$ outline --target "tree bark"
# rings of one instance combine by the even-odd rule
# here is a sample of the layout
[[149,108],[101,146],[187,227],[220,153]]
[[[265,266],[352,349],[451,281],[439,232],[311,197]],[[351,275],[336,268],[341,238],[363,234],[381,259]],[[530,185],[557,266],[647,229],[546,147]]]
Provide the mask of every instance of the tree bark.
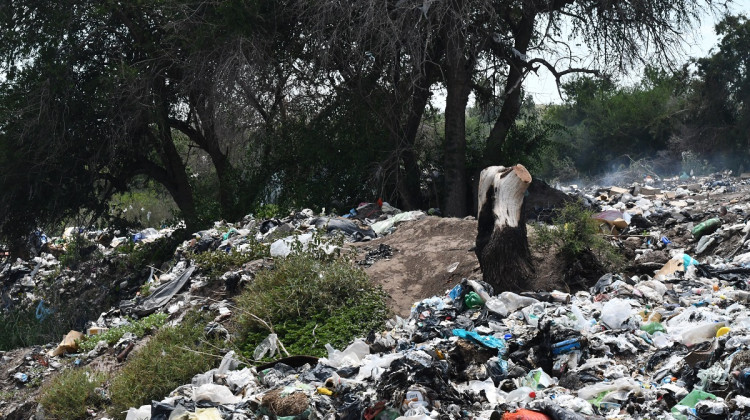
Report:
[[401,157],[404,167],[403,177],[399,178],[399,193],[403,208],[407,210],[414,210],[423,208],[424,201],[422,195],[420,185],[421,172],[415,146],[416,140],[425,110],[431,94],[429,89],[437,75],[437,67],[428,63],[424,73],[414,85],[409,108],[403,132],[403,141],[406,149],[401,152]]
[[527,13],[519,22],[514,32],[515,48],[518,53],[508,58],[510,66],[505,88],[505,96],[502,108],[489,134],[483,155],[483,166],[497,165],[502,159],[502,147],[508,133],[518,116],[522,103],[522,92],[521,87],[525,73],[525,63],[521,56],[527,53],[532,37],[535,23],[536,11]]
[[521,291],[526,289],[526,285],[533,271],[522,207],[525,193],[532,179],[527,169],[520,164],[512,167],[494,166],[486,168],[481,172],[478,191],[478,231],[475,250],[485,281],[493,287],[496,293],[504,291]]
[[467,195],[466,156],[466,135],[465,131],[466,117],[466,108],[471,90],[471,73],[474,63],[465,56],[465,40],[460,37],[460,31],[453,28],[447,38],[446,49],[446,88],[447,92],[445,114],[445,140],[444,153],[445,197],[444,212],[445,216],[460,217],[468,216]]

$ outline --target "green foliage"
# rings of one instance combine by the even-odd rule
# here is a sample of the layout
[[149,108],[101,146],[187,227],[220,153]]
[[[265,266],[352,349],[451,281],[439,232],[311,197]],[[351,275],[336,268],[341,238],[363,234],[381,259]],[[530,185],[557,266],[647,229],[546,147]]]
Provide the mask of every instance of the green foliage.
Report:
[[110,414],[116,418],[124,418],[123,412],[132,407],[137,407],[160,399],[179,386],[189,382],[195,374],[204,372],[215,367],[220,356],[216,346],[204,340],[203,331],[206,322],[196,312],[186,316],[181,325],[161,329],[140,349],[131,355],[128,361],[119,374],[112,379],[109,389],[112,401]]
[[[56,301],[52,302],[45,301],[42,307],[49,312],[38,319],[36,307],[21,311],[11,309],[10,311],[0,313],[0,351],[6,351],[21,347],[28,347],[34,345],[41,345],[56,342],[70,330],[76,327],[75,322],[82,314],[81,308],[77,305],[70,305],[65,302]],[[94,316],[92,312],[87,315]]]
[[101,334],[90,336],[85,336],[79,343],[79,350],[83,352],[91,351],[99,341],[106,341],[108,345],[113,345],[127,333],[133,333],[139,338],[163,326],[169,316],[164,313],[155,313],[138,320],[129,320],[129,324],[109,329]]
[[553,221],[553,225],[537,224],[535,228],[534,246],[542,249],[549,250],[557,249],[566,260],[571,261],[580,257],[583,253],[591,251],[598,257],[603,266],[609,270],[615,270],[623,265],[624,259],[617,251],[600,233],[598,223],[592,217],[594,213],[577,203],[569,203],[559,210]]
[[175,249],[182,241],[186,233],[186,230],[177,230],[170,236],[164,236],[152,242],[136,244],[130,239],[116,249],[123,255],[119,260],[122,269],[132,271],[139,271],[151,265],[160,265],[174,256]]
[[750,129],[750,68],[748,68],[748,58],[750,54],[750,20],[744,15],[733,16],[728,14],[716,26],[716,34],[722,37],[712,55],[693,61],[697,68],[694,89],[690,98],[693,104],[689,116],[691,124],[682,139],[684,149],[688,149],[713,159],[724,167],[736,169],[742,165],[747,168],[750,157],[750,141],[747,134]]
[[110,201],[109,205],[111,214],[116,214],[120,217],[128,221],[131,226],[160,228],[164,224],[169,222],[177,208],[175,203],[162,186],[151,181],[136,184],[131,190],[124,193],[115,194]]
[[254,260],[270,256],[268,245],[252,240],[251,239],[249,249],[245,252],[240,252],[232,248],[228,253],[222,250],[209,251],[198,254],[192,254],[190,257],[200,269],[204,273],[212,279],[219,277],[227,271],[241,267],[245,264]]
[[628,165],[629,157],[635,160],[656,155],[657,151],[668,149],[671,140],[682,126],[682,110],[686,105],[687,77],[685,72],[670,74],[647,67],[640,83],[629,87],[618,87],[612,80],[581,77],[562,85],[567,97],[565,104],[548,106],[544,121],[561,125],[565,129],[551,132],[554,141],[567,147],[559,149],[561,157],[571,159],[582,173],[593,174],[615,170],[621,165]]
[[256,219],[260,220],[264,220],[273,218],[281,215],[281,211],[279,206],[275,204],[263,204],[258,206],[257,206],[253,213]]
[[67,369],[55,376],[42,387],[39,402],[43,407],[48,418],[64,420],[86,419],[90,417],[86,408],[99,408],[104,406],[104,397],[95,391],[97,387],[101,387],[106,379],[106,375],[100,372],[96,372],[88,368]]
[[145,297],[147,297],[152,293],[151,288],[151,284],[149,283],[144,283],[141,287],[139,291],[140,292],[140,296]]
[[339,348],[348,344],[351,340],[383,325],[388,316],[384,292],[370,283],[366,274],[343,259],[338,259],[322,261],[304,253],[291,255],[285,259],[278,259],[273,270],[258,273],[253,283],[237,298],[238,318],[236,327],[239,337],[239,346],[245,354],[251,357],[256,346],[271,332],[266,324],[270,325],[291,354],[326,355],[324,346],[327,342]]
[[76,234],[67,242],[65,251],[59,258],[60,264],[64,267],[68,267],[74,269],[81,263],[95,259],[101,258],[102,255],[96,244],[90,241],[82,235]]

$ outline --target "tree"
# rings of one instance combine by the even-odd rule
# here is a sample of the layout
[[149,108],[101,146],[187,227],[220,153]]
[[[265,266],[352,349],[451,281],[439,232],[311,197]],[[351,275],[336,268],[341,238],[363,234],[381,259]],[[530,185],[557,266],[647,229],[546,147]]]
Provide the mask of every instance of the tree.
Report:
[[700,153],[710,154],[716,157],[722,154],[725,164],[737,167],[744,163],[746,168],[750,147],[750,70],[747,65],[750,58],[750,21],[744,15],[727,16],[716,25],[716,33],[722,36],[716,51],[710,56],[696,60],[697,68],[692,100],[695,105],[690,115],[691,124],[683,134],[684,147]]
[[562,125],[567,129],[558,133],[556,140],[569,145],[567,157],[573,160],[578,168],[587,174],[595,174],[616,169],[618,165],[631,163],[629,158],[634,160],[652,157],[661,151],[665,152],[671,147],[670,140],[682,130],[690,106],[688,101],[689,77],[685,69],[672,73],[647,67],[640,82],[632,86],[619,87],[610,79],[579,77],[562,85],[567,100],[563,104],[550,106],[546,114],[547,120]]
[[[245,153],[249,131],[262,126],[270,129],[278,123],[277,116],[284,112],[285,90],[290,76],[280,60],[259,60],[284,40],[266,34],[276,34],[275,26],[284,24],[283,18],[263,20],[258,16],[275,14],[274,3],[174,1],[130,3],[71,0],[63,2],[23,1],[3,5],[0,55],[7,80],[3,83],[0,134],[8,166],[3,166],[3,209],[0,232],[32,228],[39,223],[53,221],[84,208],[101,212],[112,193],[126,189],[133,178],[144,175],[164,185],[173,197],[190,229],[198,222],[195,193],[185,150],[181,150],[180,139],[187,139],[190,148],[201,150],[212,162],[218,181],[218,199],[225,217],[236,216],[241,210],[236,199],[250,185],[263,184],[240,176],[234,165]],[[43,208],[25,219],[19,209]],[[253,79],[249,75],[247,57],[251,57]],[[88,193],[70,195],[70,188]],[[242,42],[253,34],[253,42]]]
[[[523,80],[532,72],[549,70],[558,81],[570,74],[596,74],[610,70],[623,70],[650,55],[656,62],[671,59],[680,45],[682,30],[695,22],[706,2],[699,0],[667,1],[640,1],[561,0],[549,1],[523,0],[503,2],[493,0],[425,2],[421,0],[365,1],[343,4],[330,0],[318,0],[305,3],[303,23],[304,39],[321,48],[311,48],[322,56],[321,66],[353,85],[353,80],[370,80],[366,87],[378,86],[404,98],[412,98],[442,82],[446,90],[445,133],[443,170],[445,175],[445,214],[464,217],[469,211],[469,176],[477,176],[481,167],[503,163],[503,143],[521,111]],[[500,108],[485,143],[482,165],[469,174],[466,165],[466,108],[471,91],[484,96],[494,97]],[[567,40],[565,26],[591,50],[590,58],[581,66]],[[411,107],[394,106],[397,115],[422,118],[423,100],[396,102]],[[401,142],[407,149],[413,147],[413,140],[406,134]]]
[[523,216],[522,208],[525,193],[532,181],[531,176],[524,166],[518,165],[508,168],[501,166],[488,167],[481,172],[479,190],[478,232],[475,251],[483,273],[484,280],[490,284],[496,292],[505,291],[518,291],[527,290],[527,283],[533,271],[527,237],[526,222]]

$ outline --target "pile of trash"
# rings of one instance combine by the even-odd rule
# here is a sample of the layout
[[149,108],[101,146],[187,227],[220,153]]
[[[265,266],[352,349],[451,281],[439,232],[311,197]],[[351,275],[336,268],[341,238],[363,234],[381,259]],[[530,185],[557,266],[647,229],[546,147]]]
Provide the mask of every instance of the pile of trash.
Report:
[[[602,418],[747,418],[750,414],[750,226],[748,201],[729,198],[728,207],[714,205],[710,198],[746,189],[747,181],[719,179],[705,180],[683,187],[682,180],[662,181],[659,187],[635,185],[629,189],[597,188],[577,192],[600,210],[595,217],[613,237],[625,241],[637,258],[630,270],[649,269],[651,274],[606,273],[589,290],[570,294],[563,292],[495,293],[481,280],[465,280],[444,294],[414,303],[409,319],[394,318],[385,331],[375,332],[343,349],[328,348],[328,358],[293,356],[258,366],[244,366],[229,352],[218,368],[200,375],[159,402],[130,410],[128,418],[275,418],[417,419],[474,417],[490,419],[543,419],[564,420]],[[256,353],[276,355],[277,338],[271,334]]]
[[[81,290],[105,286],[96,284],[97,275],[101,280],[106,276],[103,267],[114,264],[102,264],[87,268],[88,272],[80,273],[63,266],[60,259],[74,240],[75,235],[80,235],[88,241],[88,248],[77,251],[91,254],[97,250],[105,259],[115,260],[120,257],[120,248],[127,243],[136,248],[172,236],[179,227],[149,228],[131,232],[102,229],[67,228],[61,237],[48,238],[45,234],[37,232],[29,239],[32,257],[27,260],[17,259],[13,261],[7,260],[0,267],[0,310],[20,311],[39,306],[41,320],[45,312],[51,310],[44,301],[50,299],[40,292],[50,288],[48,283],[54,285],[51,289],[64,292],[67,297],[80,295]],[[237,223],[216,222],[213,228],[194,233],[192,239],[185,242],[178,248],[177,253],[217,251],[246,253],[259,243],[269,246],[271,257],[286,257],[296,245],[304,249],[315,241],[315,232],[323,230],[328,234],[339,234],[348,242],[368,241],[388,234],[394,231],[399,223],[418,219],[427,215],[420,211],[403,212],[385,203],[363,203],[342,217],[317,215],[311,209],[305,209],[282,218],[256,219],[252,214]],[[153,268],[151,274],[147,276],[134,273],[112,285],[120,294],[135,293],[146,282],[152,282],[154,278]],[[336,250],[333,245],[322,245],[324,252],[331,253]],[[160,283],[172,278],[168,275]]]
[[[232,352],[226,353],[218,368],[199,374],[158,402],[129,409],[127,419],[227,419],[282,418],[289,420],[325,418],[380,420],[425,420],[438,418],[531,419],[573,420],[602,418],[739,419],[750,416],[750,210],[748,179],[719,174],[704,178],[645,180],[627,187],[564,187],[569,194],[583,198],[596,211],[594,218],[609,238],[620,245],[633,262],[621,273],[611,273],[590,280],[590,289],[573,293],[559,291],[498,294],[480,279],[465,279],[442,294],[415,302],[408,318],[394,317],[383,331],[374,331],[340,350],[328,346],[327,358],[300,355],[281,357],[278,337],[271,333],[256,351],[256,360],[249,364]],[[313,229],[342,232],[349,241],[366,241],[390,232],[399,221],[422,217],[423,212],[396,212],[384,204],[366,204],[344,217],[317,216],[306,209],[282,219],[257,220],[249,216],[237,224],[218,222],[213,228],[199,232],[179,247],[177,263],[158,276],[151,270],[152,295],[125,300],[89,324],[87,334],[94,335],[123,324],[127,314],[139,317],[166,312],[175,323],[189,307],[202,307],[216,314],[205,333],[230,338],[224,323],[232,317],[231,302],[201,296],[206,282],[183,255],[215,250],[245,252],[257,242],[268,244],[274,257],[284,257],[295,247],[316,246]],[[32,367],[54,369],[65,352],[75,352],[75,337],[67,337],[56,347],[31,350],[12,372],[19,386],[33,379],[33,373],[23,378]],[[35,278],[34,270],[55,270],[55,258],[45,254],[29,263],[19,261],[4,268],[5,285]],[[104,346],[73,356],[84,365],[108,351],[122,362],[133,348],[138,338],[127,334],[110,349]],[[369,251],[360,264],[366,266],[393,256],[394,249],[381,243]],[[253,281],[246,268],[220,276],[225,286]],[[150,241],[163,233],[141,232],[140,241]]]
[[571,295],[561,292],[517,294],[506,292],[494,295],[488,285],[468,279],[443,295],[416,302],[409,319],[394,318],[387,329],[356,341],[342,351],[328,347],[328,358],[290,357],[257,367],[242,367],[232,352],[226,355],[219,368],[194,377],[192,383],[178,388],[162,401],[130,410],[128,418],[183,418],[174,416],[189,413],[199,419],[275,417],[376,419],[462,417],[571,420],[603,416],[609,418],[664,418],[667,413],[674,418],[746,418],[750,413],[750,349],[750,293],[738,287],[750,281],[750,270],[729,280],[705,276],[699,265],[691,265],[686,272],[665,279],[625,278],[610,274],[601,278],[591,291]]

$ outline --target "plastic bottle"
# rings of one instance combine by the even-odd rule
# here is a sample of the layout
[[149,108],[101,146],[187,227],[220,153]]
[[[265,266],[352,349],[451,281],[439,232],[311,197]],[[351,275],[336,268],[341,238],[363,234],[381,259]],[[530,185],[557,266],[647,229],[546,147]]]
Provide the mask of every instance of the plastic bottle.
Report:
[[535,391],[529,387],[520,387],[507,394],[506,401],[509,403],[526,403],[531,402],[536,395]]
[[552,345],[552,355],[566,354],[576,350],[581,350],[581,343],[579,338],[571,339],[556,343]]
[[711,218],[701,223],[693,228],[691,232],[696,240],[703,236],[707,234],[713,233],[721,224],[721,219],[717,218]]

